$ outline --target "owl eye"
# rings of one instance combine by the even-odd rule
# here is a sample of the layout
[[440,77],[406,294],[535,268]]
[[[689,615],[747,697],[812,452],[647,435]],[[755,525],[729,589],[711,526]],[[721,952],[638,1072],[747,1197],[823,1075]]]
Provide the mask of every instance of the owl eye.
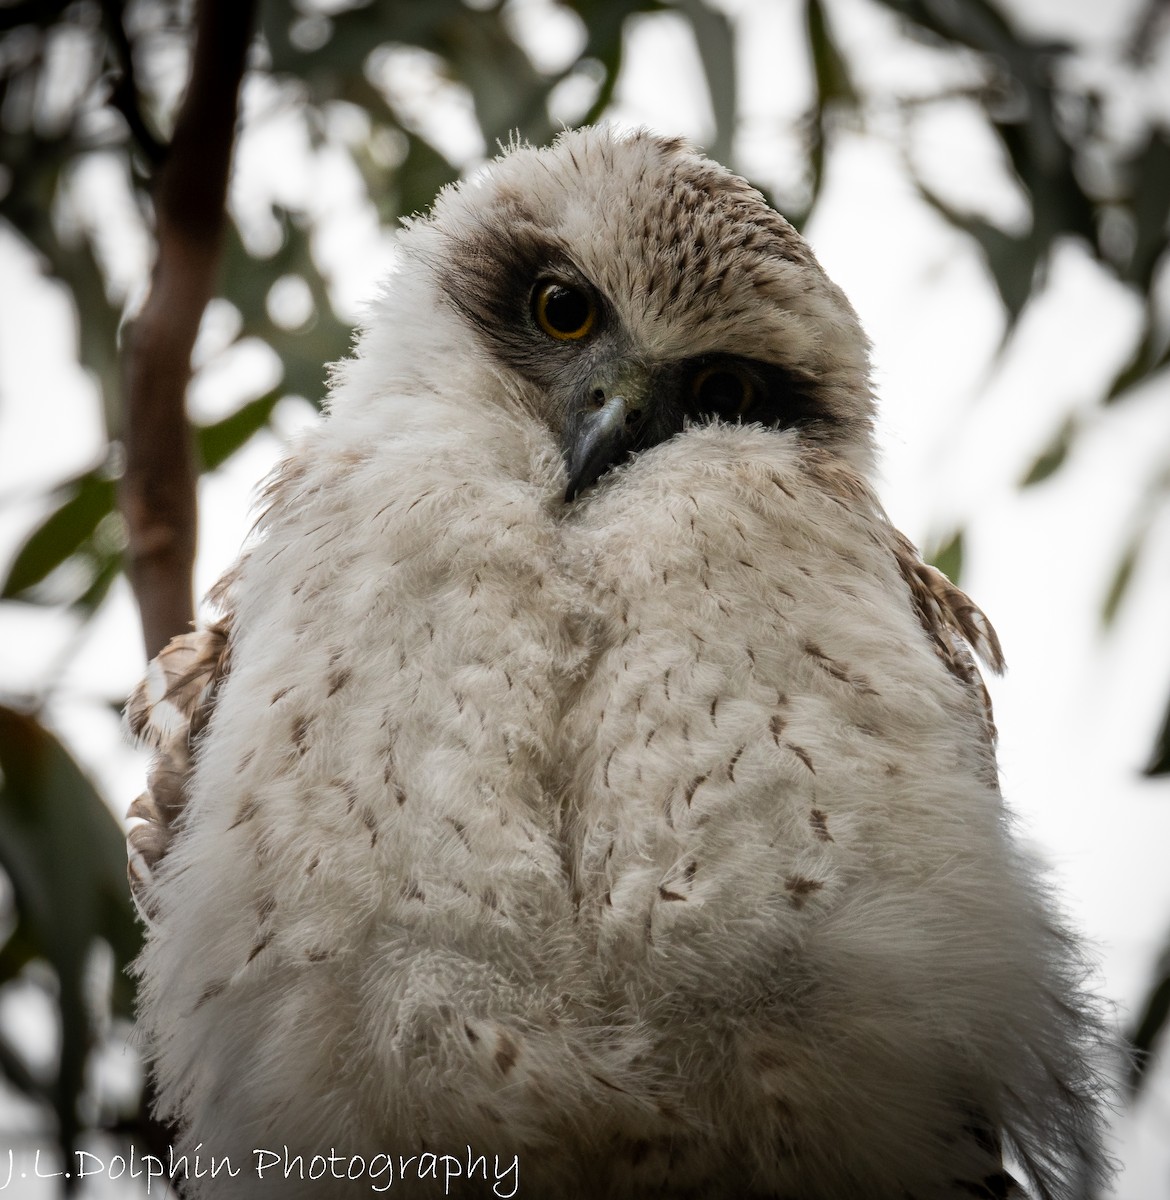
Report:
[[714,413],[723,418],[734,418],[744,415],[751,405],[755,397],[755,386],[753,380],[742,370],[732,365],[720,364],[701,369],[693,378],[691,384],[692,395],[701,411]]
[[538,285],[533,295],[532,306],[533,315],[540,328],[551,337],[560,341],[577,340],[587,335],[595,323],[596,307],[592,297],[582,290],[555,282],[546,282]]

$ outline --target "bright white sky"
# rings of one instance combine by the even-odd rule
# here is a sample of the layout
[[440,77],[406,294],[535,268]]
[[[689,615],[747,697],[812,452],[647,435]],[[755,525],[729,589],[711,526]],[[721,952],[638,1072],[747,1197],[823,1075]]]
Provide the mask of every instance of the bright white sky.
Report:
[[[825,267],[850,296],[874,342],[878,385],[883,400],[884,496],[893,520],[919,543],[936,543],[961,523],[967,530],[965,585],[1000,630],[1011,671],[992,685],[1001,734],[1004,787],[1022,827],[1052,864],[1067,907],[1101,952],[1103,994],[1123,1011],[1138,1001],[1170,926],[1170,786],[1139,779],[1170,686],[1170,515],[1163,506],[1114,629],[1102,631],[1099,613],[1118,555],[1145,502],[1145,490],[1170,461],[1170,387],[1164,379],[1107,412],[1093,403],[1131,349],[1139,315],[1135,300],[1107,279],[1075,244],[1059,252],[1046,293],[1029,311],[1002,363],[993,362],[1004,319],[978,256],[917,199],[898,155],[891,107],[878,106],[864,123],[841,133],[810,238]],[[94,386],[75,364],[76,322],[62,295],[10,233],[0,231],[0,564],[43,512],[44,487],[92,464],[104,444]],[[136,617],[123,585],[79,642],[70,619],[30,607],[0,604],[0,695],[38,692],[59,671],[50,713],[120,812],[141,787],[143,757],[122,745],[108,700],[124,696],[142,669]],[[323,222],[315,250],[333,271],[339,308],[354,319],[388,261],[388,246],[343,158],[314,156],[290,109],[252,87],[232,200],[251,237],[263,238],[269,200],[307,208]],[[806,102],[808,83],[796,1],[724,0],[739,29],[741,119],[735,166],[780,191],[791,178],[794,122]],[[713,130],[695,48],[683,20],[665,13],[632,26],[615,118],[706,141]],[[924,123],[915,144],[920,164],[947,194],[1002,219],[1027,219],[993,142],[961,104]],[[1170,74],[1163,45],[1161,82],[1120,82],[1105,53],[1138,4],[1084,0],[1015,0],[1030,31],[1089,39],[1101,49],[1086,65],[1121,93],[1120,113],[1152,108],[1170,117]],[[935,55],[898,39],[893,23],[864,0],[834,0],[828,12],[865,88],[878,94],[938,86]],[[230,560],[247,528],[250,491],[280,450],[280,437],[265,433],[202,485],[198,586],[205,590]],[[1120,1200],[1170,1198],[1170,1071],[1164,1063],[1135,1117],[1119,1120]],[[201,339],[191,408],[198,419],[218,417],[270,386],[276,367],[254,348],[219,353],[232,335],[230,315],[212,311]],[[106,228],[119,282],[133,294],[148,268],[148,247],[129,216],[111,165],[98,161],[78,184],[77,219]],[[424,62],[407,58],[394,67],[401,84],[426,96],[414,109],[436,143],[470,165],[484,150],[463,97],[435,83]],[[516,25],[542,67],[566,62],[579,35],[575,19],[543,0],[513,0]],[[1059,475],[1021,494],[1015,484],[1067,414],[1083,413],[1089,430]],[[288,399],[276,414],[281,437],[313,418],[307,404]],[[29,1037],[44,1049],[52,1035],[32,1017]],[[568,121],[581,85],[560,98]]]

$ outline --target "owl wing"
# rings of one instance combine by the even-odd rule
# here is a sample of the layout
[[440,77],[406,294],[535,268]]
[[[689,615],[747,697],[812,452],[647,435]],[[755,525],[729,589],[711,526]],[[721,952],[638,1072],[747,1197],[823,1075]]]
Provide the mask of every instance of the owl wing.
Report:
[[1005,665],[1001,645],[994,629],[981,609],[940,571],[922,560],[913,544],[901,533],[892,530],[894,554],[919,619],[935,650],[950,672],[969,688],[978,692],[983,704],[989,738],[994,742],[995,732],[990,698],[972,655],[972,650],[985,665],[997,674],[1002,673]]
[[230,624],[226,618],[209,626],[176,637],[150,662],[146,675],[131,695],[126,708],[126,725],[135,739],[154,748],[157,753],[147,777],[147,789],[133,801],[126,816],[133,822],[127,836],[129,882],[134,899],[145,919],[151,916],[150,890],[156,868],[168,851],[175,827],[186,807],[188,783],[196,739],[208,723],[230,662]]

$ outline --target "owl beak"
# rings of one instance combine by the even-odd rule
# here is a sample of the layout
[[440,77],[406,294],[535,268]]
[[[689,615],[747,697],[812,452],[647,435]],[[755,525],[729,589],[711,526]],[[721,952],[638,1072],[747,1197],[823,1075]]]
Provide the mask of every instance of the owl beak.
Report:
[[646,421],[650,377],[647,368],[638,363],[622,362],[594,377],[585,390],[585,401],[567,423],[564,450],[569,479],[565,500],[572,501],[632,449]]

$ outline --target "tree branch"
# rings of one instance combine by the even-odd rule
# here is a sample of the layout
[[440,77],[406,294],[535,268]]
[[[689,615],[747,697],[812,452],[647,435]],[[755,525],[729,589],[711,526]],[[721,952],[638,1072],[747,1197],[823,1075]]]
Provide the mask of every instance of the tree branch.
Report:
[[203,312],[214,292],[225,218],[225,201],[242,74],[254,22],[255,0],[197,0],[191,75],[170,146],[153,188],[158,251],[147,301],[125,333],[123,357],[125,470],[120,487],[120,504],[128,527],[127,570],[140,611],[147,654],[152,657],[176,634],[189,627],[194,615],[192,576],[196,537],[196,472],[190,426],[185,413],[185,394],[190,375],[190,356]]
[[124,0],[101,0],[101,8],[116,63],[117,75],[112,86],[109,102],[125,119],[131,136],[153,170],[158,170],[164,162],[167,148],[148,124],[142,111],[141,98],[138,87],[132,47],[124,23]]

